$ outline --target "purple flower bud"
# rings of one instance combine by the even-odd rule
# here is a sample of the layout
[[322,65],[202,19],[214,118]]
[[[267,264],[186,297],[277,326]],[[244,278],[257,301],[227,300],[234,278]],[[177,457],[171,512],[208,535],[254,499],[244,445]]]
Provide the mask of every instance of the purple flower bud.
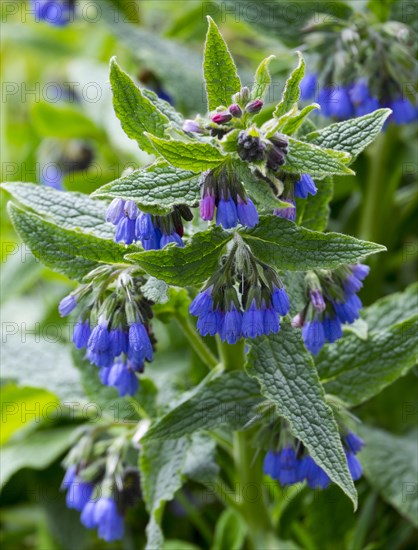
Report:
[[296,202],[290,199],[286,199],[286,202],[293,204],[295,206],[284,208],[276,209],[273,211],[274,215],[275,215],[281,218],[287,219],[293,222],[297,221],[296,220]]
[[200,201],[200,214],[201,218],[205,221],[209,221],[213,220],[215,208],[215,198],[208,190]]
[[307,481],[308,486],[313,489],[325,489],[330,485],[331,481],[329,477],[323,469],[319,466],[316,463],[310,455],[308,455],[302,459],[299,471],[300,476]]
[[77,305],[77,301],[74,295],[70,294],[62,299],[58,307],[59,312],[62,318],[63,317],[68,316],[75,308]]
[[201,127],[199,125],[195,120],[187,119],[183,122],[182,128],[185,132],[198,133],[202,133],[203,131]]
[[322,293],[319,289],[315,289],[310,291],[310,300],[314,309],[319,312],[323,312],[325,310],[326,306]]
[[229,111],[232,116],[236,118],[241,118],[242,114],[242,110],[240,106],[237,104],[233,104],[229,106]]
[[229,112],[226,111],[214,114],[211,118],[214,123],[219,124],[223,124],[228,122],[232,119],[232,115]]
[[272,297],[272,303],[274,310],[282,316],[287,315],[290,309],[290,303],[289,298],[284,288],[279,288],[275,286],[273,290]]
[[258,113],[262,108],[264,104],[262,100],[257,99],[257,100],[252,101],[246,105],[245,110],[247,112],[253,114]]
[[125,201],[119,198],[112,199],[112,201],[106,211],[106,221],[111,223],[115,225],[122,219],[124,215],[124,211]]
[[141,243],[145,251],[146,250],[158,250],[161,248],[160,243],[162,236],[161,232],[158,228],[154,228],[156,229],[153,229],[151,237],[148,239],[142,239]]
[[80,319],[75,325],[73,331],[73,343],[77,349],[81,349],[87,345],[91,332],[90,326],[87,320],[83,322]]
[[271,307],[264,310],[264,321],[263,319],[264,327],[264,334],[276,333],[279,332],[280,328],[279,318],[277,314],[274,309]]
[[247,202],[243,201],[240,196],[238,196],[237,213],[239,221],[243,225],[251,228],[258,224],[259,218],[257,210],[254,204],[251,199],[247,198]]
[[353,432],[349,431],[346,435],[345,434],[344,441],[347,447],[350,452],[355,454],[359,452],[363,448],[365,444],[363,440]]
[[371,268],[367,265],[363,264],[355,264],[351,266],[351,268],[352,272],[355,277],[361,281],[365,279],[369,273]]
[[201,316],[207,313],[212,310],[213,301],[212,300],[212,291],[213,287],[211,286],[198,294],[194,299],[190,305],[189,311],[191,315],[196,316]]
[[97,524],[94,517],[94,514],[96,502],[91,500],[84,506],[80,519],[81,523],[86,527],[90,529],[97,527]]
[[130,220],[134,220],[138,217],[139,213],[139,210],[137,206],[134,201],[130,200],[129,200],[125,202],[124,210],[127,216]]
[[380,106],[379,102],[376,98],[372,97],[370,97],[360,104],[356,106],[356,116],[363,116],[367,114],[371,113],[380,108]]
[[145,360],[151,361],[153,356],[152,346],[147,332],[145,327],[142,323],[138,322],[132,324],[129,329],[129,349],[128,354],[129,358],[135,362],[142,364]]
[[317,192],[317,188],[312,178],[309,174],[302,174],[299,180],[295,184],[295,196],[299,198],[306,199],[308,196],[308,194],[315,195]]
[[357,457],[353,454],[349,452],[346,452],[347,463],[350,473],[352,477],[353,481],[355,481],[361,478],[363,470],[361,465]]
[[330,99],[329,106],[330,115],[343,120],[350,118],[354,115],[353,103],[352,105],[348,91],[345,87],[337,87],[333,92]]
[[131,219],[128,217],[123,217],[119,222],[116,227],[115,240],[117,242],[121,242],[128,245],[132,243],[136,239],[135,230],[135,220]]
[[142,240],[146,240],[151,238],[154,233],[154,228],[150,214],[146,213],[140,212],[136,220],[136,224],[135,229],[136,236]]

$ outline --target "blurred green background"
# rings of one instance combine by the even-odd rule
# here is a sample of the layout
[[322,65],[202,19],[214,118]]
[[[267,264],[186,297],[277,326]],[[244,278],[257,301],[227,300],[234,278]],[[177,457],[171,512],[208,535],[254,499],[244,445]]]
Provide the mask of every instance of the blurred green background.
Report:
[[[191,117],[206,110],[201,65],[207,13],[217,22],[239,66],[244,82],[249,81],[257,65],[267,54],[277,56],[271,64],[273,87],[268,99],[273,104],[280,95],[286,75],[296,62],[295,49],[303,48],[303,36],[299,31],[264,25],[262,16],[238,15],[232,2],[202,2],[198,0],[148,0],[130,1],[104,0],[97,2],[79,2],[79,18],[63,29],[34,21],[24,1],[2,2],[2,101],[1,105],[2,181],[44,182],[50,162],[60,162],[68,169],[63,181],[63,188],[87,193],[120,176],[127,168],[143,166],[150,158],[124,135],[112,109],[107,63],[112,56],[138,81],[171,101],[179,111]],[[2,313],[2,492],[0,498],[2,513],[0,537],[4,549],[89,549],[103,547],[94,534],[81,527],[77,513],[67,510],[59,487],[63,474],[60,461],[72,442],[78,425],[94,415],[94,409],[83,408],[86,401],[70,350],[67,346],[69,328],[58,316],[57,303],[71,288],[70,282],[40,265],[25,247],[19,243],[6,214],[7,194],[2,190],[1,217],[2,257],[1,291]],[[389,253],[378,255],[361,297],[366,305],[387,294],[401,290],[416,279],[418,243],[416,230],[417,184],[416,125],[389,128],[392,148],[382,156],[380,139],[355,162],[356,176],[336,179],[329,228],[385,244]],[[280,508],[282,537],[304,548],[390,549],[414,547],[416,533],[410,523],[377,496],[363,479],[359,484],[360,514],[353,515],[349,501],[336,488],[321,494],[305,491],[285,495]],[[153,368],[153,375],[166,390],[165,399],[194,385],[205,372],[173,320],[167,323],[157,322],[159,349]],[[416,425],[418,384],[416,369],[354,412],[370,424],[401,435]],[[197,489],[190,483],[170,508],[164,523],[167,549],[207,548],[196,527],[204,513],[209,531],[221,512],[217,501],[201,503]],[[143,548],[147,517],[143,505],[131,511],[127,540],[108,548]],[[360,234],[361,221],[369,214],[364,211],[364,196],[377,169],[381,177],[379,206],[370,224],[370,234]],[[106,394],[98,401],[108,414],[116,414],[113,398]],[[179,539],[195,541],[195,546],[174,542]],[[349,2],[359,10],[366,2]]]

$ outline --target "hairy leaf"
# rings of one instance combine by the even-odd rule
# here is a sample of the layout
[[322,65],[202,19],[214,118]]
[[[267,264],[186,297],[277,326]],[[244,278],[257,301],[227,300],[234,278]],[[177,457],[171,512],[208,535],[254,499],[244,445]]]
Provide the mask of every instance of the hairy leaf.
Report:
[[271,211],[277,208],[283,208],[287,206],[287,203],[283,202],[274,194],[273,190],[268,182],[256,176],[251,170],[248,163],[238,160],[234,160],[234,168],[239,175],[244,186],[249,195],[260,208]]
[[252,341],[247,367],[249,374],[257,379],[261,386],[261,393],[273,402],[279,415],[285,417],[293,434],[301,440],[313,458],[327,473],[332,480],[348,495],[356,508],[357,504],[357,494],[351,477],[349,473],[336,422],[331,409],[325,400],[325,396],[311,357],[305,349],[300,334],[287,323],[283,323],[279,334],[268,337],[263,337]]
[[263,60],[258,67],[255,74],[255,80],[251,92],[251,99],[259,99],[263,100],[266,93],[271,83],[271,76],[268,69],[269,64],[271,60],[276,56],[272,55]]
[[309,230],[298,226],[287,220],[272,215],[260,217],[260,223],[254,228],[240,231],[242,236],[257,257],[279,269],[284,269],[294,271],[302,271],[310,269],[330,269],[345,263],[355,263],[365,256],[386,250],[383,246],[373,243],[356,239],[352,237],[337,233],[323,233]]
[[291,110],[295,103],[297,103],[300,97],[300,89],[299,85],[304,75],[305,69],[305,63],[300,52],[297,52],[299,57],[299,61],[297,66],[287,80],[284,89],[281,100],[274,110],[273,115],[275,118],[279,119],[289,111]]
[[351,175],[355,173],[345,165],[351,160],[351,156],[347,153],[330,149],[324,149],[313,144],[298,140],[288,136],[289,146],[289,151],[286,160],[286,164],[282,167],[285,171],[299,174],[308,173],[313,177],[329,176],[333,174],[338,175]]
[[240,90],[241,83],[237,73],[236,67],[228,48],[217,27],[212,18],[208,17],[209,26],[206,38],[203,67],[207,93],[208,103],[208,110],[211,111],[222,105],[226,107],[231,104],[231,96]]
[[316,109],[320,109],[319,105],[314,103],[310,105],[306,106],[300,111],[296,114],[290,117],[281,128],[281,132],[287,135],[291,135],[295,133],[302,125],[311,112]]

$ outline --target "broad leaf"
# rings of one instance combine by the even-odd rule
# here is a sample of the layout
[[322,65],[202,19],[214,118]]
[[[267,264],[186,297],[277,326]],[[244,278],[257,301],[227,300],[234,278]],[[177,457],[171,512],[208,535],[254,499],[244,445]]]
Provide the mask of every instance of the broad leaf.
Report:
[[214,227],[207,231],[196,233],[183,248],[172,246],[167,247],[162,250],[141,252],[127,255],[127,259],[138,264],[148,273],[172,285],[184,287],[192,285],[196,286],[202,284],[214,271],[218,265],[219,257],[228,241],[233,237],[218,227]]
[[418,475],[417,432],[413,430],[410,434],[403,436],[395,436],[381,430],[362,425],[360,432],[366,443],[359,456],[360,461],[363,466],[365,475],[372,487],[378,491],[384,500],[391,504],[402,515],[418,527],[418,500],[417,483]]
[[329,176],[333,174],[338,175],[353,175],[354,173],[351,169],[347,167],[347,163],[351,160],[351,156],[347,153],[330,149],[325,149],[304,141],[297,140],[288,136],[289,146],[289,151],[286,157],[286,164],[282,167],[285,171],[298,174],[308,173],[313,177]]
[[212,484],[219,473],[219,467],[216,461],[216,443],[214,439],[207,435],[202,433],[194,433],[191,439],[191,444],[188,450],[183,470],[184,475],[197,482],[203,484]]
[[65,103],[58,104],[45,102],[35,102],[32,109],[32,117],[34,125],[37,131],[41,136],[68,139],[74,138],[78,139],[87,138],[97,138],[102,135],[102,131],[82,112],[78,106],[72,105]]
[[316,109],[320,109],[319,105],[314,103],[310,105],[306,106],[300,111],[296,114],[290,117],[281,128],[281,132],[287,135],[291,135],[295,133],[302,125],[311,112]]
[[299,226],[287,220],[272,215],[260,217],[260,223],[254,228],[241,231],[241,235],[259,259],[274,266],[278,269],[284,269],[292,271],[304,271],[310,269],[330,269],[346,263],[355,263],[365,256],[386,250],[383,246],[373,243],[359,240],[349,236],[337,233],[323,233],[309,230]]
[[183,116],[178,112],[175,109],[172,105],[165,100],[161,99],[156,93],[150,90],[145,88],[141,88],[142,94],[164,115],[165,115],[172,125],[181,128],[184,120]]
[[73,279],[80,280],[100,263],[124,263],[124,256],[127,252],[137,250],[135,246],[126,247],[105,239],[101,239],[93,235],[63,228],[47,221],[36,215],[16,207],[13,203],[8,203],[8,210],[10,218],[17,232],[24,242],[28,245],[34,256],[47,266],[54,270],[64,274]]
[[33,210],[44,217],[49,218],[61,227],[69,229],[81,229],[87,233],[91,233],[103,238],[113,239],[115,230],[111,224],[105,223],[106,205],[101,201],[94,200],[82,193],[58,191],[48,186],[27,183],[13,182],[2,184],[2,187],[24,206]]
[[200,172],[210,168],[216,167],[226,159],[217,148],[208,143],[198,142],[188,142],[176,140],[170,140],[160,139],[152,135],[146,134],[153,145],[156,151],[171,164],[176,167],[186,170],[190,170],[196,172]]
[[164,508],[164,503],[173,499],[175,493],[182,485],[182,473],[190,443],[186,438],[175,440],[166,440],[161,443],[150,443],[143,445],[140,455],[141,487],[145,503],[150,516],[150,520],[147,527],[147,550],[159,550],[163,543],[163,533],[160,527]]
[[257,382],[242,372],[230,372],[220,374],[214,378],[211,375],[192,391],[188,398],[182,402],[150,428],[144,440],[157,439],[178,438],[203,429],[208,430],[226,424],[232,428],[241,428],[251,419],[253,407],[260,403],[262,399]]
[[366,340],[359,339],[356,335],[348,335],[332,345],[326,346],[321,352],[316,361],[318,372],[327,392],[336,395],[350,406],[358,405],[379,393],[387,386],[406,373],[416,365],[418,348],[417,341],[418,317],[416,315],[388,329],[370,333]]
[[255,74],[255,80],[251,92],[251,99],[259,99],[263,100],[266,93],[271,83],[271,76],[268,69],[269,64],[271,60],[276,56],[272,55],[263,60],[258,67]]
[[211,111],[222,105],[226,107],[231,104],[231,96],[240,90],[241,83],[237,73],[236,67],[228,48],[212,18],[208,17],[209,26],[206,38],[203,67],[207,93],[208,105],[208,110]]
[[274,110],[273,115],[275,118],[279,119],[289,111],[291,110],[295,103],[297,103],[300,97],[300,89],[299,85],[304,75],[305,69],[305,63],[300,52],[297,52],[299,57],[299,61],[297,66],[287,80],[284,89],[281,100]]
[[137,141],[141,149],[151,154],[155,153],[152,146],[144,133],[149,132],[158,137],[163,137],[167,126],[169,122],[168,118],[161,112],[157,108],[140,90],[126,73],[120,69],[120,68],[113,57],[110,64],[110,79],[113,95],[113,103],[115,112],[121,123],[123,129],[128,136]]
[[309,142],[322,147],[346,152],[351,154],[353,158],[366,148],[376,137],[380,132],[385,121],[391,113],[391,109],[378,109],[372,113],[356,118],[332,124],[323,129],[308,134],[305,138]]
[[104,198],[119,198],[135,201],[141,210],[157,214],[163,214],[172,209],[174,205],[183,204],[196,207],[200,197],[199,175],[189,171],[182,170],[166,164],[157,163],[148,167],[137,170],[125,176],[103,186],[94,192],[93,196]]
[[286,419],[294,436],[300,439],[316,462],[324,469],[332,480],[348,495],[356,508],[357,504],[357,494],[348,468],[337,425],[331,409],[325,400],[325,396],[311,357],[305,349],[300,334],[287,323],[283,323],[279,334],[268,337],[263,337],[252,341],[247,367],[249,374],[257,379],[261,386],[261,393],[274,403],[278,414]]
[[238,160],[234,160],[234,168],[239,175],[242,182],[251,199],[261,208],[265,210],[271,211],[277,208],[285,208],[287,204],[279,199],[275,194],[271,186],[267,181],[256,176],[251,170],[248,163]]

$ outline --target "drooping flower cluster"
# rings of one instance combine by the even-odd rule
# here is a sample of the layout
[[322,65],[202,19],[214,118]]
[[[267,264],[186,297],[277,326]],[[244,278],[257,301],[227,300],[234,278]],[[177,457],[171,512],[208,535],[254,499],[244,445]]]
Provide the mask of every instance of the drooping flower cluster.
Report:
[[370,113],[380,108],[388,107],[393,110],[390,120],[399,125],[411,123],[417,119],[418,111],[408,98],[404,96],[398,91],[398,95],[379,99],[370,90],[367,80],[362,78],[348,85],[330,86],[325,86],[320,89],[316,74],[308,74],[302,80],[300,86],[302,100],[309,100],[314,99],[320,105],[321,109],[320,113],[326,117],[335,117],[336,119],[343,120],[351,118],[355,116],[362,116]]
[[273,213],[278,216],[294,222],[296,221],[296,203],[295,198],[306,199],[310,195],[314,196],[317,192],[317,188],[312,178],[309,174],[303,174],[296,181],[294,177],[283,177],[285,188],[282,196],[283,200],[291,205],[291,206],[284,208],[276,208]]
[[164,248],[167,244],[174,243],[180,247],[184,246],[182,239],[184,230],[183,225],[183,220],[190,221],[193,217],[189,208],[183,205],[174,207],[174,211],[165,216],[156,216],[140,211],[134,201],[130,200],[125,201],[119,198],[115,198],[110,204],[106,213],[106,221],[111,223],[116,226],[115,241],[126,244],[130,244],[136,241],[140,241],[145,250],[160,249]]
[[93,432],[87,432],[72,449],[65,461],[66,471],[62,484],[62,489],[66,491],[66,503],[68,508],[76,510],[81,513],[80,520],[83,525],[90,529],[97,529],[98,537],[108,542],[122,539],[124,532],[124,514],[127,507],[134,505],[140,496],[139,473],[135,466],[127,463],[129,453],[133,454],[130,442],[121,436],[116,439],[110,437],[106,432],[95,440]]
[[[286,486],[305,481],[311,489],[325,489],[330,485],[331,480],[326,472],[317,464],[304,447],[300,441],[295,440],[278,450],[270,450],[266,455],[264,461],[264,474],[269,476],[273,479],[279,481],[280,485]],[[348,467],[353,480],[356,481],[362,476],[362,468],[358,459],[355,455],[361,450],[364,445],[364,441],[352,432],[347,432],[342,438],[342,443],[345,451]]]
[[292,325],[296,327],[302,327],[302,334],[307,350],[316,355],[327,341],[331,343],[342,337],[342,324],[347,323],[352,323],[358,318],[362,304],[357,294],[363,285],[362,281],[368,275],[370,268],[362,264],[343,266],[331,272],[309,272],[306,277],[307,285],[307,301],[305,307],[293,320]]
[[66,25],[74,19],[75,5],[76,4],[75,0],[31,0],[31,5],[35,14],[35,18],[37,21],[42,20],[52,25],[61,27]]
[[[153,337],[149,322],[152,316],[151,302],[142,295],[140,287],[143,282],[140,278],[133,278],[119,273],[114,290],[109,290],[107,277],[111,277],[110,269],[99,268],[99,272],[93,273],[93,282],[82,286],[61,301],[59,311],[62,316],[67,316],[77,307],[81,313],[73,331],[73,342],[77,349],[86,349],[86,356],[91,362],[100,368],[100,377],[103,384],[116,388],[121,396],[134,395],[138,389],[139,384],[137,374],[143,373],[145,361],[153,361]],[[105,286],[105,290],[100,289],[100,285]]]
[[[211,277],[205,287],[196,297],[191,304],[190,313],[198,318],[197,325],[198,329],[202,336],[219,334],[221,340],[233,344],[242,338],[254,338],[258,336],[280,332],[280,321],[279,316],[285,316],[289,311],[290,305],[288,296],[277,274],[269,267],[258,262],[244,245],[232,250],[228,258],[218,272]],[[238,265],[244,266],[238,270]]]

